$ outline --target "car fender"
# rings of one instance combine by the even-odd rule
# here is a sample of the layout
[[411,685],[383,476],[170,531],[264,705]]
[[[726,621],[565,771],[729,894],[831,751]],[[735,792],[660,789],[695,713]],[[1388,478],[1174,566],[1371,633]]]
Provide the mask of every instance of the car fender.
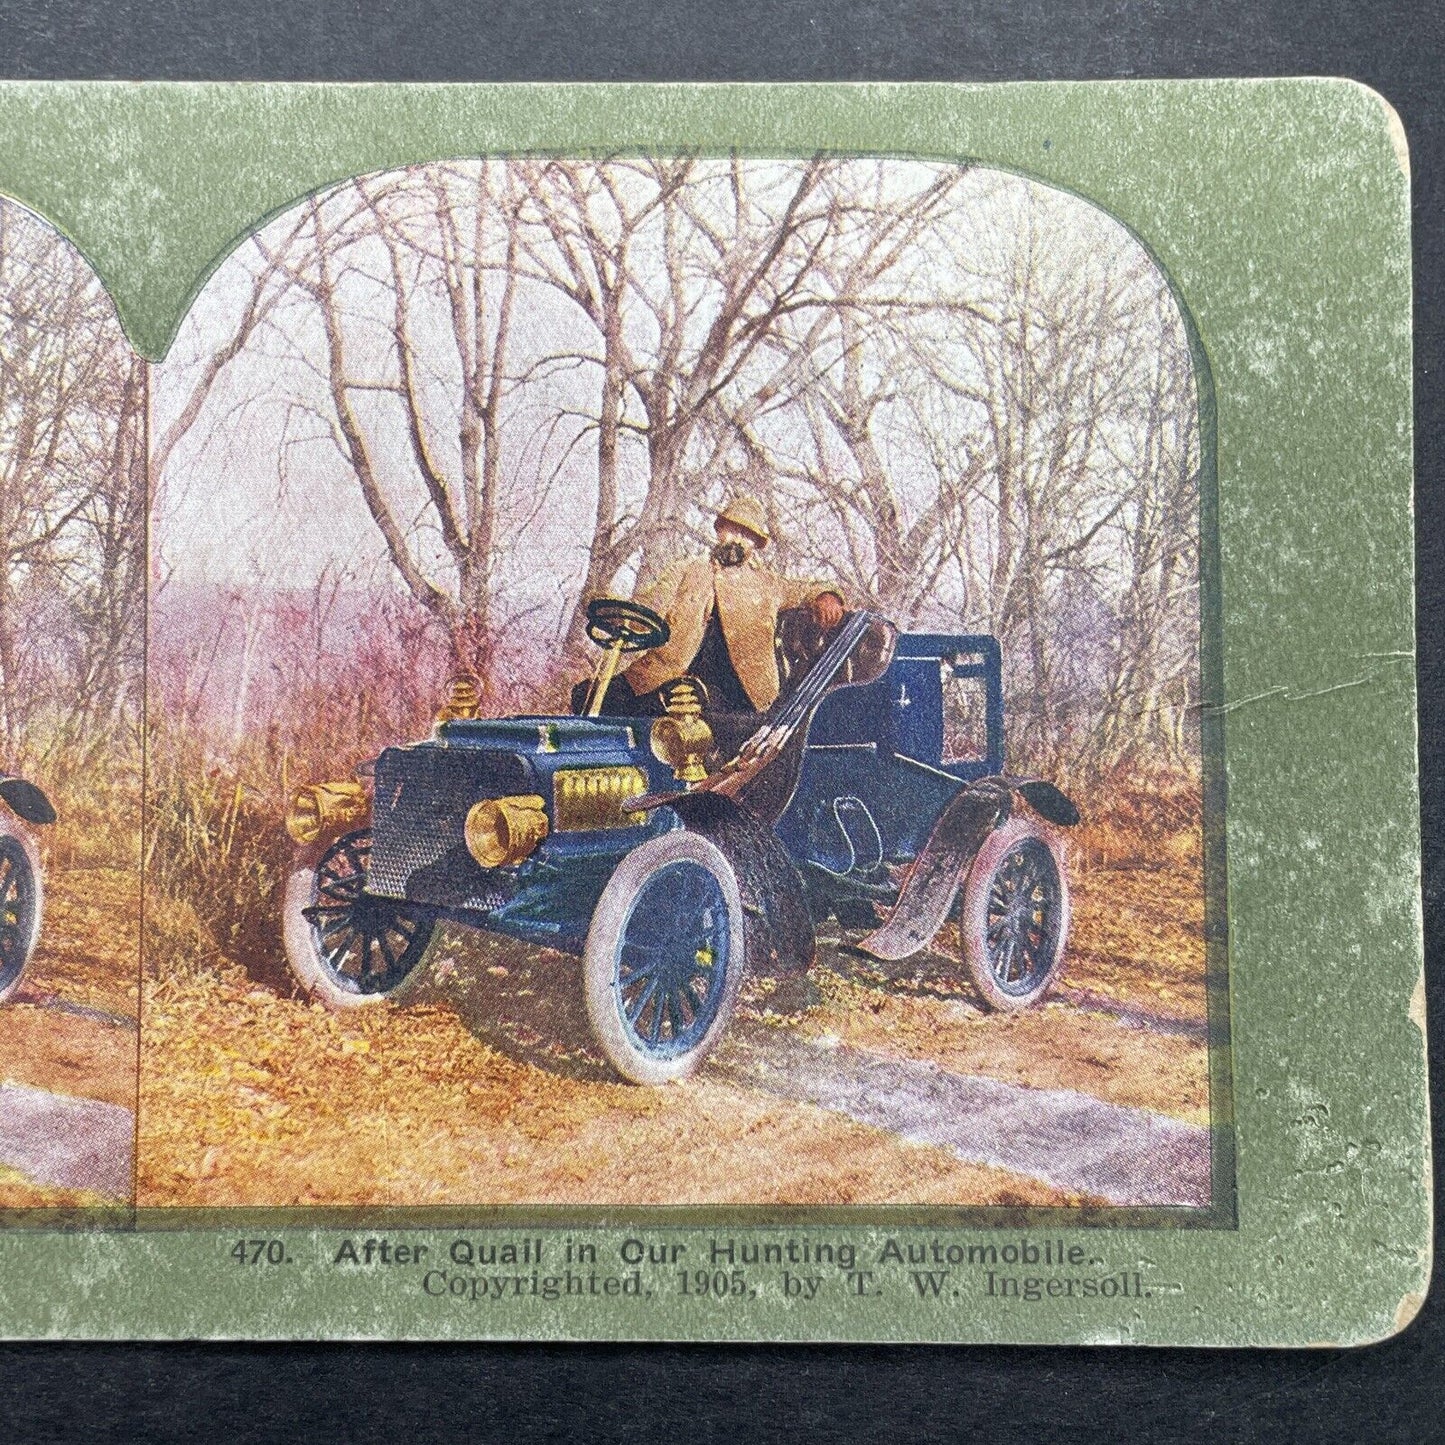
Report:
[[806,972],[816,957],[816,936],[801,877],[776,836],[740,805],[717,793],[699,792],[675,797],[668,804],[687,828],[709,839],[723,851],[736,872],[743,902],[748,968],[761,976],[785,976]]
[[966,873],[991,833],[1012,815],[1015,793],[1050,822],[1068,827],[1078,822],[1079,814],[1071,800],[1051,783],[1025,778],[986,777],[962,786],[945,805],[924,845],[906,872],[897,901],[884,923],[861,941],[857,947],[877,958],[890,961],[904,959],[929,943],[947,918]]
[[48,825],[55,823],[57,815],[52,805],[44,793],[38,786],[19,776],[0,773],[0,799],[25,822],[38,825]]

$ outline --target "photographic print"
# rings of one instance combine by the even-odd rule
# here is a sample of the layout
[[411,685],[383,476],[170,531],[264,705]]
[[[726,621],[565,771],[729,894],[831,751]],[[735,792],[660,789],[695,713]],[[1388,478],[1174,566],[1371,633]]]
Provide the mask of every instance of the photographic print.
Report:
[[103,286],[73,244],[24,207],[0,199],[0,1210],[112,1208],[130,1203],[137,1067],[142,660],[145,581],[145,363],[131,349]]
[[150,897],[141,1195],[144,1204],[703,1203],[1209,1206],[1211,1200],[1200,705],[1200,409],[1189,340],[1168,279],[1134,236],[1084,200],[991,167],[885,159],[651,157],[448,161],[358,179],[304,201],[239,246],[208,279],[154,383]]

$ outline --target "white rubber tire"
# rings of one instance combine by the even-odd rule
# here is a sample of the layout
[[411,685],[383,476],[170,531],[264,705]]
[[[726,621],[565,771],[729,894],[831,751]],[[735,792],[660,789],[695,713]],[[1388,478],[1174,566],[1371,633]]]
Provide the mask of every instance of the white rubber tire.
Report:
[[44,900],[44,892],[38,852],[32,839],[24,829],[4,812],[0,812],[0,835],[18,842],[29,864],[34,892],[34,913],[29,935],[24,948],[24,960],[16,974],[0,991],[1,1004],[19,988],[37,945],[41,929]]
[[[991,833],[976,856],[965,879],[954,915],[959,925],[964,963],[975,986],[992,1010],[1018,1012],[1041,1003],[1058,978],[1067,941],[1071,917],[1065,846],[1055,833],[1031,819],[1015,816]],[[990,966],[986,943],[990,889],[996,872],[1020,842],[1034,840],[1046,847],[1056,872],[1059,892],[1052,960],[1043,976],[1025,992],[1010,992],[1001,987]]]
[[323,861],[326,850],[311,846],[299,854],[295,865],[286,878],[282,906],[283,943],[289,967],[297,982],[308,995],[328,1008],[338,1012],[377,1007],[395,998],[422,965],[418,963],[390,990],[365,993],[347,989],[338,984],[318,955],[314,930],[303,911],[315,904],[317,865]]
[[383,993],[363,994],[341,989],[335,984],[316,955],[313,929],[302,911],[315,902],[315,868],[302,865],[293,870],[286,878],[282,913],[284,946],[289,967],[297,982],[306,994],[330,1009],[340,1011],[372,1007],[385,1003],[389,996]]
[[[747,962],[741,894],[734,869],[723,852],[706,837],[684,830],[676,830],[646,841],[622,860],[604,889],[591,919],[583,960],[586,1006],[594,1036],[610,1063],[625,1080],[645,1086],[657,1086],[687,1078],[697,1071],[726,1029],[733,1012]],[[701,1039],[687,1053],[666,1060],[648,1056],[637,1048],[620,1011],[617,955],[620,941],[638,895],[652,876],[670,864],[687,861],[707,869],[719,884],[727,911],[729,959],[716,1014]]]

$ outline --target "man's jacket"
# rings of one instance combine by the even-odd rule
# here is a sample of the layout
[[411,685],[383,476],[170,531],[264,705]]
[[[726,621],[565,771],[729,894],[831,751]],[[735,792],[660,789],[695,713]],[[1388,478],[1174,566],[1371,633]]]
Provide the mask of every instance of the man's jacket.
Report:
[[638,696],[687,671],[701,644],[715,601],[724,638],[737,675],[754,706],[762,712],[775,700],[781,688],[773,644],[780,610],[806,605],[823,592],[842,596],[834,584],[813,580],[790,580],[766,567],[754,551],[737,567],[723,567],[707,556],[676,563],[665,569],[654,585],[637,595],[640,601],[665,617],[672,632],[667,644],[644,653],[624,673],[628,682]]

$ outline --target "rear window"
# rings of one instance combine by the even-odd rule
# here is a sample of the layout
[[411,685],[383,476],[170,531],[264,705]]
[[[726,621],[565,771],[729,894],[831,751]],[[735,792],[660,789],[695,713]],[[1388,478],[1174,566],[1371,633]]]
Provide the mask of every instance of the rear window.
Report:
[[986,679],[981,676],[957,676],[949,661],[941,663],[943,698],[943,740],[942,759],[945,764],[981,762],[988,758],[987,705]]

